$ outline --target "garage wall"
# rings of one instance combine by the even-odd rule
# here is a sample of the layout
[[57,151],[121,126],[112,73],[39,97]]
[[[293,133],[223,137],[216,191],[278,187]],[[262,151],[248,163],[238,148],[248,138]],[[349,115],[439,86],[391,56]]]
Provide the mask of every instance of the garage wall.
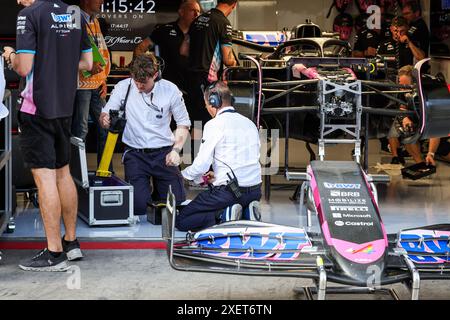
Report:
[[[332,0],[240,0],[238,10],[229,17],[235,29],[244,30],[272,31],[286,28],[290,30],[295,26],[299,24],[304,23],[306,19],[310,19],[321,27],[323,31],[331,31],[333,20],[337,13],[334,8],[329,19],[326,18]],[[432,66],[432,73],[442,72],[446,77],[450,84],[450,59],[433,59],[431,64]],[[429,15],[430,1],[438,1],[436,0],[421,0],[422,7],[425,20],[429,27]],[[353,3],[346,11],[353,16],[357,16],[358,12],[355,4]]]

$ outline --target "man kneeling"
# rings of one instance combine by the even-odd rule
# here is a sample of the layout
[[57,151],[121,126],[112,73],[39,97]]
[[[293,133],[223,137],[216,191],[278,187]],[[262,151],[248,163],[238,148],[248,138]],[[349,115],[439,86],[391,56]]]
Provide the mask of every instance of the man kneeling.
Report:
[[[199,152],[192,165],[183,170],[182,174],[185,179],[200,183],[207,181],[210,186],[209,190],[201,193],[185,207],[180,212],[176,219],[176,228],[181,231],[197,231],[224,221],[222,214],[225,208],[238,204],[245,208],[254,201],[259,201],[261,197],[261,168],[259,163],[260,153],[260,144],[258,130],[252,121],[236,112],[233,106],[234,99],[230,90],[224,82],[215,82],[204,91],[204,97],[207,111],[213,118],[205,124],[202,140]],[[259,220],[257,216],[248,218]],[[214,172],[208,171],[211,165]]]

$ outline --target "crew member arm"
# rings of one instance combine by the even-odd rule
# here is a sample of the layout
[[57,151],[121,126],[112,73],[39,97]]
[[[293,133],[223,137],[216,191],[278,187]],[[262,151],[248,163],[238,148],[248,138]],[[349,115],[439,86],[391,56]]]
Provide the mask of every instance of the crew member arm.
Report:
[[223,63],[228,67],[237,66],[237,62],[234,56],[234,54],[231,46],[229,45],[223,45],[222,48]]
[[435,165],[435,159],[434,161],[435,154],[438,149],[440,142],[440,138],[431,138],[429,139],[429,143],[428,152],[426,158],[426,163],[429,164]]
[[130,79],[122,81],[115,85],[115,86],[107,103],[103,108],[101,113],[99,117],[99,123],[103,128],[108,129],[110,125],[109,110],[119,110],[122,102],[125,98],[128,87],[130,83]]
[[194,161],[192,165],[188,167],[181,172],[183,176],[186,180],[190,180],[199,183],[203,182],[201,177],[207,172],[208,172],[214,158],[214,151],[216,147],[220,142],[222,138],[222,130],[219,128],[214,128],[213,125],[210,120],[205,126],[201,145],[197,156]]
[[146,37],[143,41],[136,46],[134,50],[134,56],[138,56],[143,54],[149,50],[150,47],[151,49],[154,45],[153,41],[148,37]]
[[410,49],[414,57],[417,61],[419,61],[427,57],[423,50],[418,47],[415,43],[408,38],[409,37],[405,35],[400,38],[401,43],[402,42],[407,42]]

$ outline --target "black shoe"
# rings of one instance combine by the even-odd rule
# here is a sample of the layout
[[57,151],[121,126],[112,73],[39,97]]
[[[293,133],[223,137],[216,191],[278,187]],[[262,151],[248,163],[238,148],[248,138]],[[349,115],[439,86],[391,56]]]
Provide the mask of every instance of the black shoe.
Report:
[[41,250],[38,254],[31,259],[27,261],[22,262],[19,266],[22,270],[29,271],[37,271],[58,272],[67,271],[70,267],[68,264],[67,255],[63,252],[56,258],[49,252],[47,248]]
[[70,261],[81,260],[83,257],[78,240],[76,239],[73,241],[66,241],[63,236],[62,240],[62,244],[63,250],[67,255],[68,260]]
[[387,138],[381,138],[379,139],[380,143],[380,147],[381,151],[388,153],[391,153],[390,146]]
[[402,148],[398,148],[397,151],[398,154],[400,158],[402,158],[411,157],[411,156],[408,151]]
[[405,165],[406,163],[404,159],[404,158],[397,156],[396,156],[392,158],[391,163],[392,164],[400,164]]

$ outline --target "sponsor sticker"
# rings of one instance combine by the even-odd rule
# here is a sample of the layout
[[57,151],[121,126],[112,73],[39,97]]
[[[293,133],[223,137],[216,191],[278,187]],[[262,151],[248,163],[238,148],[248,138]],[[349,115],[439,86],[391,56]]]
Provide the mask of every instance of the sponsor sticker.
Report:
[[352,197],[356,198],[361,196],[360,192],[351,192],[347,191],[331,190],[330,192],[330,196],[335,197]]
[[370,209],[366,206],[330,206],[330,209],[333,211],[359,211],[368,212],[369,210]]
[[342,183],[334,183],[324,182],[324,187],[328,189],[361,189],[361,184]]

